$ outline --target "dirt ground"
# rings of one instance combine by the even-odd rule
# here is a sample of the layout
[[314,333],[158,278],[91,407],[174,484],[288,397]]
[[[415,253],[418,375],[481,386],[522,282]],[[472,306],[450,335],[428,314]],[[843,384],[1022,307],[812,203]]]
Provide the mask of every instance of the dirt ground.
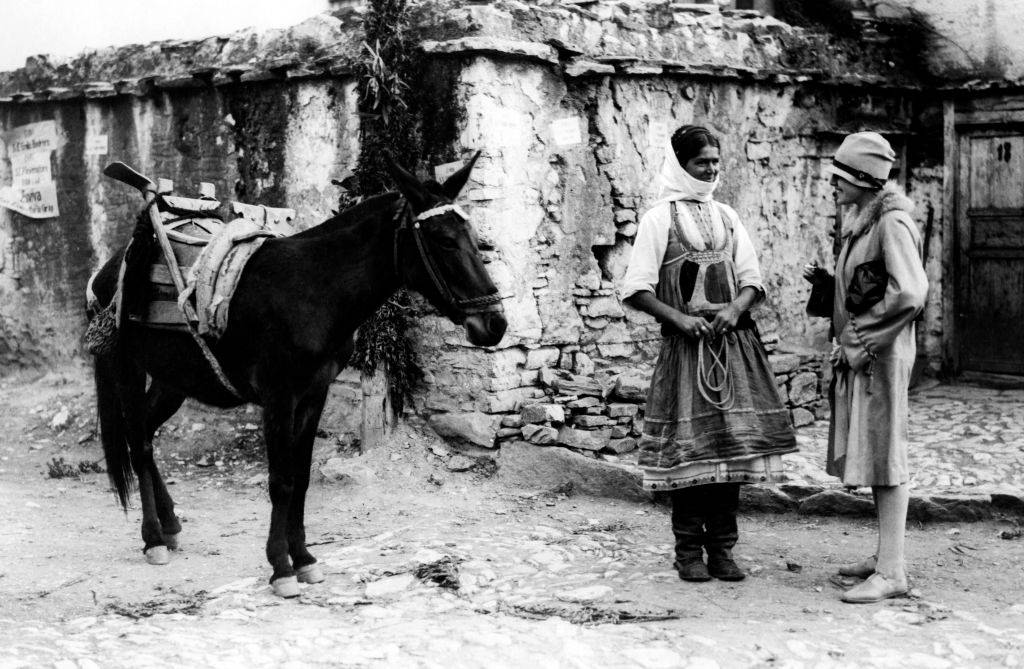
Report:
[[830,578],[836,564],[871,553],[874,527],[866,520],[778,515],[743,516],[737,555],[751,576],[743,583],[682,584],[671,570],[667,510],[659,505],[585,498],[570,491],[514,488],[489,471],[450,472],[432,452],[430,437],[400,430],[386,448],[358,456],[327,432],[318,442],[318,457],[351,455],[353,466],[345,480],[314,483],[307,500],[307,535],[329,578],[292,601],[276,600],[269,592],[263,549],[269,511],[256,410],[221,412],[189,404],[163,428],[156,445],[184,524],[181,548],[166,567],[148,566],[142,558],[138,508],[122,513],[109,490],[95,428],[91,383],[86,369],[71,369],[37,378],[8,378],[0,391],[0,667],[205,666],[574,666],[709,667],[754,666],[1023,666],[1024,657],[1024,540],[1015,521],[917,525],[907,531],[912,597],[866,606],[843,605]]

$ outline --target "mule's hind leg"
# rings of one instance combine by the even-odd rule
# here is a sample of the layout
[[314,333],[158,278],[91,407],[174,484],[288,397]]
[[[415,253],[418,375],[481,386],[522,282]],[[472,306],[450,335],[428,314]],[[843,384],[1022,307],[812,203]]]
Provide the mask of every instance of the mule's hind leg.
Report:
[[[146,428],[147,442],[151,444],[154,435],[158,428],[177,412],[185,400],[185,395],[167,387],[154,380],[150,385],[146,395]],[[165,545],[172,550],[178,549],[178,536],[181,530],[181,524],[174,511],[174,503],[156,464],[155,459],[151,457],[150,463],[157,513],[161,526],[161,531]]]
[[121,371],[118,380],[118,391],[122,401],[125,424],[125,438],[129,447],[131,464],[137,478],[143,514],[141,533],[144,543],[143,551],[149,564],[166,564],[170,559],[162,534],[155,493],[152,446],[147,427],[145,393],[145,373],[124,358],[120,363]]
[[316,432],[326,399],[327,390],[324,389],[302,403],[297,414],[298,433],[294,445],[295,482],[288,515],[288,545],[293,567],[296,571],[298,580],[307,583],[319,583],[325,579],[315,557],[307,550],[304,523],[304,512],[305,500],[309,482],[313,448]]

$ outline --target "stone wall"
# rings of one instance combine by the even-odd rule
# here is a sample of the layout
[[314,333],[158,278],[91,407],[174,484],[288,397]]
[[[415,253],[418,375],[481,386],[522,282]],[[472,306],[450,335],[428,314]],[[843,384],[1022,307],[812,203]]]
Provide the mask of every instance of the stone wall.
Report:
[[[823,415],[827,324],[803,315],[808,291],[799,271],[811,259],[830,266],[835,209],[824,168],[844,134],[867,127],[887,133],[901,154],[902,178],[923,211],[940,212],[941,146],[933,100],[918,89],[908,55],[882,43],[865,54],[856,41],[810,32],[748,12],[720,11],[717,5],[613,1],[566,5],[504,1],[489,4],[427,3],[420,7],[428,66],[421,82],[432,104],[423,109],[425,148],[420,172],[484,151],[463,195],[493,276],[506,297],[509,331],[499,348],[484,350],[467,346],[462,330],[419,301],[416,341],[427,367],[424,387],[407,411],[455,439],[482,449],[513,438],[618,456],[628,450],[642,423],[644,386],[661,338],[652,319],[621,304],[616,292],[641,215],[651,203],[668,132],[681,123],[701,122],[720,134],[724,160],[721,199],[737,209],[760,256],[768,298],[754,313],[784,396],[798,425]],[[358,53],[358,16],[321,17],[272,36],[244,34],[187,44],[162,44],[89,54],[64,67],[36,59],[19,72],[0,74],[0,129],[52,117],[61,129],[56,175],[61,189],[61,219],[36,221],[0,212],[0,248],[6,249],[0,279],[0,353],[6,365],[39,365],[79,354],[85,278],[124,240],[140,201],[130,190],[99,175],[107,160],[124,160],[146,174],[174,179],[183,193],[199,180],[215,182],[221,198],[298,208],[303,227],[322,221],[337,202],[331,181],[355,166],[359,128],[351,63]],[[351,370],[338,385],[327,420],[350,425],[359,396]],[[91,136],[109,136],[107,156],[87,156],[84,149]],[[924,329],[931,343],[942,331],[933,308]],[[938,220],[931,246],[942,242]]]
[[[804,315],[809,288],[799,275],[809,260],[831,266],[835,209],[824,168],[845,132],[867,126],[887,132],[906,163],[936,151],[910,157],[905,150],[913,120],[912,99],[900,92],[875,92],[868,101],[861,91],[787,84],[753,84],[659,72],[627,75],[587,72],[572,77],[543,63],[468,53],[457,84],[459,107],[465,110],[459,146],[486,149],[467,194],[471,217],[488,246],[492,274],[508,298],[509,330],[499,350],[489,356],[491,380],[481,388],[478,368],[448,365],[443,378],[429,377],[424,407],[452,412],[451,421],[486,425],[503,416],[500,438],[556,443],[585,450],[622,450],[608,440],[630,438],[632,426],[617,403],[642,403],[642,393],[631,401],[613,392],[621,376],[649,372],[661,337],[653,319],[620,303],[615,288],[623,274],[639,218],[657,195],[652,185],[663,157],[665,130],[687,122],[705,123],[721,135],[724,161],[721,199],[737,208],[757,247],[769,297],[754,313],[796,424],[804,424],[827,415],[822,396],[830,379],[822,357],[828,346],[827,322]],[[905,184],[919,202],[922,231],[928,210],[941,211],[936,168],[902,164]],[[572,383],[587,386],[590,393],[564,392],[551,374],[557,370],[574,374]],[[426,316],[422,322],[447,334],[446,345],[456,344],[460,335],[442,320]],[[436,337],[423,337],[424,357],[446,359]],[[570,144],[558,134],[560,126],[575,129],[579,141]]]

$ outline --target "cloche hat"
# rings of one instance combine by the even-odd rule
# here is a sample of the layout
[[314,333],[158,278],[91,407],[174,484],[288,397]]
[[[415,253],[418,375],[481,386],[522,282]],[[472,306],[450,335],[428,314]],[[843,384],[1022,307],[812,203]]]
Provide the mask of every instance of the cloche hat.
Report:
[[875,132],[858,132],[847,136],[837,150],[832,165],[828,166],[827,171],[859,187],[870,189],[881,189],[888,179],[891,168],[895,161],[895,153],[888,141],[881,135]]

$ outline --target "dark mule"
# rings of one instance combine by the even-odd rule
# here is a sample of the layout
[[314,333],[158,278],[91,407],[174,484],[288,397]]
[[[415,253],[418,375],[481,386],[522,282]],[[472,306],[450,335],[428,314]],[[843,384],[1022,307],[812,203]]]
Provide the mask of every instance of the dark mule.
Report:
[[[221,408],[251,402],[262,406],[272,508],[266,555],[273,569],[271,581],[277,594],[290,597],[298,593],[297,581],[319,582],[324,576],[305,546],[304,505],[309,480],[313,442],[329,386],[352,354],[354,333],[402,284],[419,292],[454,322],[464,324],[471,344],[485,346],[498,344],[507,328],[499,298],[480,255],[476,235],[460,210],[451,204],[467,180],[476,158],[442,184],[423,183],[393,164],[390,170],[400,190],[373,197],[300,234],[266,241],[246,266],[232,301],[226,333],[211,347],[230,383],[239,391],[241,399],[223,387],[188,333],[148,328],[124,320],[114,352],[96,358],[95,375],[103,446],[111,480],[124,507],[136,476],[142,502],[144,551],[150,563],[167,563],[168,547],[175,548],[181,527],[153,456],[152,439],[156,429],[176,412],[187,396]],[[115,292],[121,253],[106,263],[91,284],[100,305],[109,304]],[[149,250],[131,245],[126,266],[125,301],[132,302],[136,275],[148,275]],[[143,246],[154,244],[148,217],[141,216],[133,238]]]

